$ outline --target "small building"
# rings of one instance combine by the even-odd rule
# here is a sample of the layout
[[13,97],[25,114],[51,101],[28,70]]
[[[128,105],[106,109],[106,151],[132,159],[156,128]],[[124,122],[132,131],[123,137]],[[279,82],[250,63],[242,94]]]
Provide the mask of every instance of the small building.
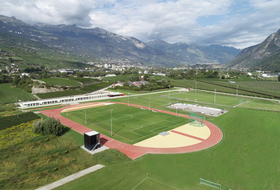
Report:
[[30,74],[28,73],[21,73],[22,78],[23,76],[27,76],[30,77]]
[[114,74],[109,74],[105,75],[105,77],[113,77],[117,75]]
[[90,150],[93,150],[99,147],[100,145],[100,133],[99,133],[95,131],[89,131],[91,132],[84,133],[84,147]]

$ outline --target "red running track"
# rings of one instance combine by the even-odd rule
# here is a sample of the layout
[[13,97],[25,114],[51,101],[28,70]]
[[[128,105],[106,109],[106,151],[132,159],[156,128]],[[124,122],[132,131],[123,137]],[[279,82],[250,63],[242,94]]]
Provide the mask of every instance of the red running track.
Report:
[[[200,143],[188,146],[175,148],[153,148],[143,147],[127,144],[116,140],[102,134],[100,135],[102,144],[109,148],[116,149],[124,153],[133,160],[144,155],[148,153],[155,154],[165,154],[186,153],[193,152],[201,150],[206,149],[215,145],[221,141],[223,137],[222,131],[215,125],[209,122],[204,120],[203,123],[210,129],[211,133],[209,137],[201,142]],[[82,134],[93,130],[86,127],[62,116],[60,113],[64,108],[59,108],[57,109],[41,111],[39,112],[49,117],[53,117],[60,120],[62,124]],[[151,109],[156,111],[173,115],[176,115],[176,113],[171,112],[152,108]],[[131,106],[149,109],[148,107],[132,104],[128,104]],[[181,117],[189,118],[191,117],[187,115],[179,114],[177,115]],[[127,105],[127,103],[115,102],[111,102],[109,103],[122,104]],[[70,108],[77,106],[81,106],[81,104],[69,106],[67,107]],[[95,104],[93,103],[85,103],[84,105],[91,104]],[[96,102],[99,103],[101,102]]]

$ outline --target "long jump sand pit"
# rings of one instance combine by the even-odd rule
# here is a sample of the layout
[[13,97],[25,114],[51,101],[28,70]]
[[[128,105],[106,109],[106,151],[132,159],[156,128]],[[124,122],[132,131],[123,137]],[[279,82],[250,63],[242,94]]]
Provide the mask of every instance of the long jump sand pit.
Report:
[[83,109],[87,108],[91,108],[101,106],[110,105],[114,103],[109,103],[101,102],[99,103],[89,103],[78,105],[73,106],[69,108],[63,109],[61,112],[71,111]]
[[204,125],[200,127],[191,126],[190,124],[186,124],[184,125],[176,128],[172,130],[168,131],[166,135],[162,135],[160,134],[150,138],[142,141],[138,143],[134,144],[136,146],[154,148],[171,148],[184,147],[194,145],[202,142],[208,138],[210,136],[211,132],[209,128],[205,125]]

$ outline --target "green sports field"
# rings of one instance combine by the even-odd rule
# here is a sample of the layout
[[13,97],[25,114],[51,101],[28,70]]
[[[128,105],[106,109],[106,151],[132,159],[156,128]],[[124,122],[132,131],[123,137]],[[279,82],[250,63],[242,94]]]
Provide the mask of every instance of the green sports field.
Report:
[[[68,118],[76,122],[86,126],[90,128],[108,136],[111,136],[111,120],[113,131],[112,129],[113,138],[129,144],[134,144],[143,140],[151,137],[156,135],[161,132],[170,130],[185,124],[190,120],[185,118],[158,112],[154,112],[147,110],[149,109],[144,110],[140,108],[126,105],[113,104],[109,105],[91,108],[73,111],[68,112]],[[112,114],[112,121],[111,118],[111,109],[113,109]],[[66,117],[66,112],[61,114]],[[86,113],[86,119],[85,116],[85,111]]]
[[[191,92],[186,92],[174,94],[171,94],[170,97],[172,98],[176,98],[186,100],[193,101],[197,100],[197,102],[202,102],[214,104],[214,98],[215,94],[214,93],[198,91],[195,94],[195,91],[189,91]],[[249,100],[248,98],[243,98],[239,96],[238,97],[226,95],[216,94],[215,104],[220,105],[234,106],[237,105],[242,102]],[[168,97],[169,95],[169,94],[164,95]]]

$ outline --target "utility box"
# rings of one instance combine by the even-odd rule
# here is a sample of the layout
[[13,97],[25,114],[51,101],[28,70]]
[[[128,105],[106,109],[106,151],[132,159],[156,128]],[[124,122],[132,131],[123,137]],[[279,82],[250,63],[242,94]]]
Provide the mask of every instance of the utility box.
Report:
[[84,133],[84,147],[90,150],[100,147],[100,133],[99,133],[95,131],[89,131],[91,132]]

